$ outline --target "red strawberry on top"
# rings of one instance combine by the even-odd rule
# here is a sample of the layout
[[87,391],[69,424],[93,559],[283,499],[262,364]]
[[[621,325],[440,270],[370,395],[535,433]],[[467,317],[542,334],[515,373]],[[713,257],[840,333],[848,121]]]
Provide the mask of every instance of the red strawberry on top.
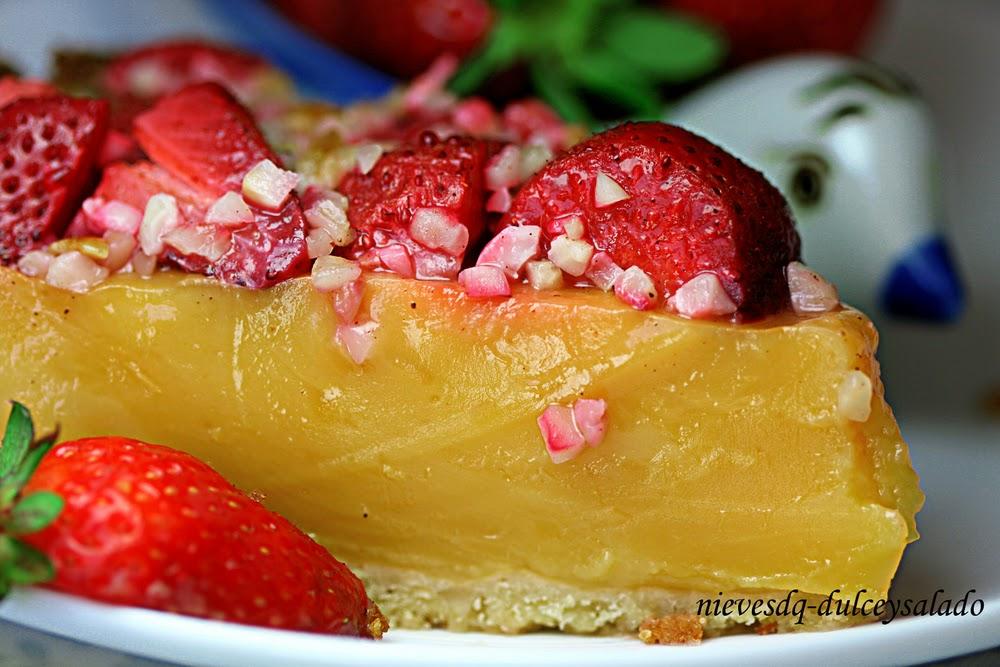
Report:
[[[188,87],[160,99],[154,107],[135,118],[135,135],[143,149],[160,167],[210,203],[225,193],[242,190],[244,176],[265,159],[280,166],[280,160],[268,145],[248,112],[222,87],[211,82]],[[184,243],[168,241],[167,258],[185,270],[213,275],[228,283],[256,288],[267,287],[308,270],[305,222],[297,196],[293,192],[274,207],[266,209],[247,201],[253,213],[253,221],[233,228],[221,229],[216,226],[204,225],[206,209],[186,216],[182,224],[187,232]],[[167,189],[166,193],[190,201],[189,195]]]
[[153,108],[139,115],[134,122],[134,133],[142,148],[151,159],[194,187],[218,194],[240,189],[243,177],[251,168],[264,159],[280,164],[280,160],[268,145],[249,112],[218,84],[204,83],[190,86],[161,99]]
[[700,273],[715,273],[741,318],[753,318],[777,311],[788,305],[789,296],[784,270],[789,262],[799,258],[800,241],[785,200],[764,176],[708,141],[680,128],[656,122],[626,123],[590,138],[550,163],[528,180],[514,199],[502,225],[540,225],[548,241],[564,232],[564,223],[576,216],[583,225],[583,237],[597,250],[606,251],[620,268],[637,266],[650,276],[662,297],[671,294]]
[[[28,411],[16,403],[5,436],[0,463],[18,480],[15,498],[20,498],[2,529],[22,537],[12,547],[22,554],[20,562],[34,562],[27,579],[61,591],[115,604],[129,605],[246,624],[330,634],[378,638],[389,627],[377,607],[368,597],[361,581],[317,543],[281,517],[239,491],[208,466],[190,455],[167,448],[118,437],[89,438],[51,446],[54,435],[35,444]],[[17,512],[30,506],[34,513]]]
[[44,97],[58,94],[58,90],[46,82],[28,79],[19,79],[13,76],[0,77],[0,109],[20,98]]
[[426,132],[415,145],[390,152],[381,157],[366,175],[357,170],[347,174],[337,188],[349,198],[348,216],[358,238],[348,251],[352,256],[367,259],[377,255],[377,249],[395,245],[403,245],[413,257],[417,278],[454,278],[460,269],[466,248],[475,243],[484,230],[484,167],[494,147],[486,141],[455,136],[441,141],[432,133]]
[[270,65],[260,57],[231,47],[191,40],[180,40],[149,44],[137,49],[123,53],[112,60],[105,71],[104,80],[105,87],[114,94],[144,97],[156,97],[174,92],[187,85],[211,81],[229,85],[238,88],[263,71],[270,69]]
[[108,111],[106,102],[50,95],[17,99],[0,109],[0,263],[11,264],[26,252],[55,240],[70,222],[85,188],[89,181],[107,129]]

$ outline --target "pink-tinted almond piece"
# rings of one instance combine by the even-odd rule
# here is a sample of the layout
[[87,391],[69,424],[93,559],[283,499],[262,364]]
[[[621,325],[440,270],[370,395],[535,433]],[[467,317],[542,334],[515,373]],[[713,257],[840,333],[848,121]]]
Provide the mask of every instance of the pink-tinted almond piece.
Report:
[[537,420],[547,452],[553,462],[557,464],[568,461],[576,457],[586,444],[584,436],[575,424],[573,408],[557,405],[549,405]]
[[790,298],[793,309],[797,314],[811,314],[827,312],[837,307],[840,302],[837,289],[816,272],[811,270],[798,261],[788,264],[786,271],[790,294]]
[[500,267],[509,278],[516,279],[527,262],[540,256],[541,252],[540,242],[541,236],[541,228],[536,226],[516,226],[505,228],[486,244],[477,261],[477,266],[490,265]]
[[596,446],[602,442],[606,433],[607,419],[607,402],[602,399],[587,399],[581,398],[576,401],[573,407],[573,412],[576,425],[589,446]]
[[506,275],[502,269],[493,265],[482,265],[465,269],[458,274],[458,281],[469,296],[477,298],[510,296],[511,290]]
[[736,313],[737,307],[728,295],[715,273],[703,273],[696,276],[681,286],[669,300],[668,304],[681,315],[694,319],[707,319]]
[[413,258],[409,251],[405,246],[397,244],[375,249],[375,251],[382,266],[387,270],[407,278],[414,278],[416,274]]
[[341,324],[337,326],[337,336],[352,360],[359,365],[368,359],[375,342],[375,333],[378,327],[378,323],[371,321],[355,325]]

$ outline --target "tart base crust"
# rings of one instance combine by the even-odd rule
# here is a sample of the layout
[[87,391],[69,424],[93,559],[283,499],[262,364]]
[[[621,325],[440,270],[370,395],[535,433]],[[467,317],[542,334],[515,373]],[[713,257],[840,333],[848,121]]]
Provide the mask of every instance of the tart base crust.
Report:
[[[635,634],[644,620],[671,615],[699,615],[699,599],[713,600],[717,593],[649,588],[628,591],[607,589],[588,590],[544,579],[528,572],[477,580],[460,581],[431,578],[422,573],[383,567],[355,568],[365,582],[369,595],[375,600],[394,628],[419,629],[437,628],[455,631],[473,631],[510,634],[549,630],[578,634],[612,635]],[[874,621],[873,616],[820,615],[814,610],[827,596],[796,594],[791,601],[804,600],[808,607],[799,625],[797,615],[738,614],[701,616],[705,638],[733,634],[833,630]],[[783,601],[789,591],[741,591],[725,594],[724,598]]]

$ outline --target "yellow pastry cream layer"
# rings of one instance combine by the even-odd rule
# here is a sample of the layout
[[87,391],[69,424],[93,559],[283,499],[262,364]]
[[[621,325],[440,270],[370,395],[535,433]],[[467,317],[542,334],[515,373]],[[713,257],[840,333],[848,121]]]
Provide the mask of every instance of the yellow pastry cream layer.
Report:
[[[510,299],[470,299],[455,283],[418,281],[367,273],[362,311],[378,323],[372,353],[358,366],[335,339],[336,320],[331,299],[300,278],[262,292],[225,286],[207,278],[162,271],[149,278],[118,274],[86,295],[62,291],[9,270],[0,270],[0,339],[8,352],[0,358],[0,398],[20,399],[46,427],[60,421],[66,439],[105,433],[133,437],[190,451],[305,530],[367,578],[371,593],[398,627],[436,626],[511,632],[550,627],[577,632],[632,632],[647,615],[695,612],[697,599],[724,595],[771,598],[792,590],[811,599],[829,595],[885,597],[905,546],[917,537],[913,518],[924,499],[879,378],[875,329],[864,315],[848,308],[804,319],[790,314],[751,324],[687,320],[665,312],[639,312],[592,287],[539,292],[517,285]],[[569,405],[581,397],[607,400],[607,433],[602,443],[559,465],[549,459],[536,419],[551,404]],[[761,618],[708,618],[708,631],[759,622]],[[864,620],[826,618],[780,628],[795,629]]]

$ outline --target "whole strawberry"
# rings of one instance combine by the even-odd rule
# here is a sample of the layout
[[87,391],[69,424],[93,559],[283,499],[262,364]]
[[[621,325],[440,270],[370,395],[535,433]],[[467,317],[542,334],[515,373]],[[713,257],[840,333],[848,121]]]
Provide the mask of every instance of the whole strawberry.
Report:
[[580,226],[583,239],[597,251],[604,251],[622,268],[636,266],[651,277],[660,295],[668,296],[700,274],[715,274],[741,320],[763,316],[788,306],[789,293],[783,269],[800,255],[800,240],[785,200],[764,176],[710,142],[679,127],[656,122],[626,123],[590,138],[549,163],[526,182],[512,202],[502,225],[540,225],[546,243],[570,231],[569,222]]
[[[15,508],[46,502],[45,519],[59,516],[42,531],[23,536],[35,558],[46,553],[56,571],[48,587],[110,603],[136,606],[246,624],[322,633],[379,638],[388,625],[375,604],[368,599],[362,582],[328,552],[286,520],[240,492],[207,465],[185,453],[120,437],[89,438],[55,445],[46,455],[43,446],[29,447],[31,432],[27,411],[15,403],[0,459],[19,456],[40,465],[20,492],[23,498]],[[64,504],[60,514],[55,503]]]

